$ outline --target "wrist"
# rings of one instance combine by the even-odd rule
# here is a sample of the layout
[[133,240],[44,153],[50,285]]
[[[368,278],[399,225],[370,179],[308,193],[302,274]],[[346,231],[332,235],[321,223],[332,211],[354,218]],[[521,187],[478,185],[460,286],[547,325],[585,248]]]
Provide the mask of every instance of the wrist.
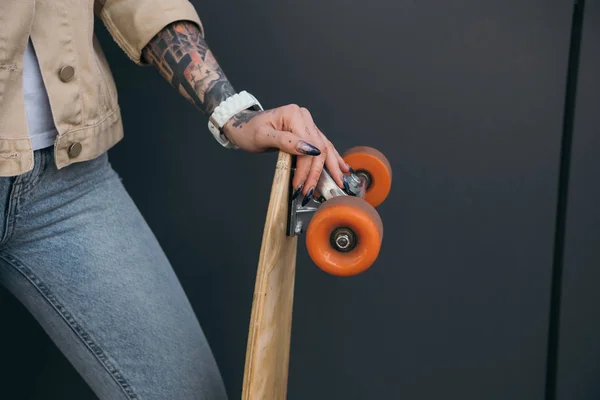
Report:
[[241,111],[228,120],[226,124],[222,128],[223,132],[227,135],[231,130],[240,128],[249,121],[261,112],[251,109],[247,109]]
[[227,148],[236,148],[237,146],[233,145],[226,136],[226,132],[236,128],[240,128],[262,110],[262,107],[256,98],[244,90],[231,96],[224,100],[216,107],[213,113],[209,118],[208,126],[215,139],[223,146]]
[[207,89],[203,87],[199,90],[206,92],[205,97],[203,102],[200,108],[205,115],[209,117],[213,114],[216,108],[224,101],[231,97],[237,93],[229,82],[225,79],[215,83],[213,87],[207,90]]

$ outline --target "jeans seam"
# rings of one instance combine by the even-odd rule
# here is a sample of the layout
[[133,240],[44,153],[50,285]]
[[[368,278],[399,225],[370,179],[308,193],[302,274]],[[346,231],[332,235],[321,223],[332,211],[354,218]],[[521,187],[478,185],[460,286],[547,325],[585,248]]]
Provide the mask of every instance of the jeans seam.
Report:
[[128,399],[140,399],[139,395],[135,393],[131,385],[124,377],[119,368],[110,361],[108,356],[102,348],[96,343],[88,332],[76,321],[74,317],[41,280],[22,262],[12,255],[7,253],[4,248],[0,257],[25,277],[54,309],[66,323],[113,379]]
[[19,195],[24,195],[29,193],[41,180],[48,165],[46,165],[52,161],[49,158],[47,152],[51,149],[48,147],[35,151],[38,153],[38,157],[37,164],[36,162],[34,168],[31,172],[33,177],[28,181],[23,182]]
[[29,193],[38,183],[41,179],[43,174],[43,170],[41,170],[36,174],[34,175],[30,181],[25,181],[27,182],[22,183],[21,189],[19,195],[24,195]]
[[[25,198],[31,193],[42,180],[44,178],[47,167],[46,163],[47,161],[47,155],[43,153],[47,150],[47,148],[41,150],[38,161],[36,165],[32,171],[33,175],[30,180],[22,182],[21,187],[18,194],[20,198]],[[17,212],[15,213],[15,225],[18,218]],[[20,204],[20,199],[17,205],[18,207]]]
[[0,245],[4,245],[8,242],[12,235],[14,230],[14,226],[16,222],[16,216],[20,199],[21,192],[22,186],[18,178],[12,183],[12,186],[9,196],[9,200],[6,213],[5,224],[4,230],[0,239]]

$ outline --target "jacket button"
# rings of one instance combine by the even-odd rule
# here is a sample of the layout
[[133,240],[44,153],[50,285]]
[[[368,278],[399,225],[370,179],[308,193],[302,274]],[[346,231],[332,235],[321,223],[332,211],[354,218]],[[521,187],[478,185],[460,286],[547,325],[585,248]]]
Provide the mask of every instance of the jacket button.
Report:
[[62,67],[59,73],[59,78],[64,82],[69,82],[73,78],[75,74],[75,70],[74,67],[70,66],[65,66],[63,67]]
[[75,158],[79,156],[82,150],[82,146],[81,143],[77,142],[76,142],[72,144],[71,144],[68,149],[68,154],[70,158]]

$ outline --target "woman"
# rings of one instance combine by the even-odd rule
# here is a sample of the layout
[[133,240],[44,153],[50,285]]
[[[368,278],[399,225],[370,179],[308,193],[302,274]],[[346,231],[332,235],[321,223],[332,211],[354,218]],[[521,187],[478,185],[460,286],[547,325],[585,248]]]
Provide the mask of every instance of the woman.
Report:
[[185,97],[210,119],[208,130],[222,146],[258,153],[274,147],[298,156],[293,195],[309,200],[324,165],[342,188],[349,168],[316,125],[306,109],[291,105],[264,111],[252,95],[234,90],[203,39],[202,25],[192,5],[186,0],[0,0],[0,194],[1,198],[0,283],[26,306],[100,399],[225,399],[226,395],[217,366],[192,309],[164,253],[109,164],[106,152],[124,136],[115,85],[103,54],[93,35],[94,12],[99,16],[122,49],[138,65],[152,65]]

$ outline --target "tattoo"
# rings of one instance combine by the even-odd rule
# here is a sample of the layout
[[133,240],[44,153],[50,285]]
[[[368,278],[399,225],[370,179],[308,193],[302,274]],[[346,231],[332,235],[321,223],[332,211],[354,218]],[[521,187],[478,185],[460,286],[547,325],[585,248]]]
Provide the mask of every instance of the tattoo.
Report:
[[257,111],[253,111],[247,110],[239,113],[232,117],[232,126],[237,128],[244,127],[242,126],[251,120],[260,113]]
[[228,80],[202,37],[199,29],[195,24],[183,21],[171,24],[158,33],[143,50],[143,56],[146,61],[156,67],[164,78],[188,100],[206,115],[210,115],[217,106],[224,100],[236,92]]
[[231,118],[232,126],[236,128],[242,128],[245,124],[249,122],[259,114],[269,114],[273,115],[276,111],[275,109],[270,109],[263,111],[256,111],[248,109],[240,112]]

